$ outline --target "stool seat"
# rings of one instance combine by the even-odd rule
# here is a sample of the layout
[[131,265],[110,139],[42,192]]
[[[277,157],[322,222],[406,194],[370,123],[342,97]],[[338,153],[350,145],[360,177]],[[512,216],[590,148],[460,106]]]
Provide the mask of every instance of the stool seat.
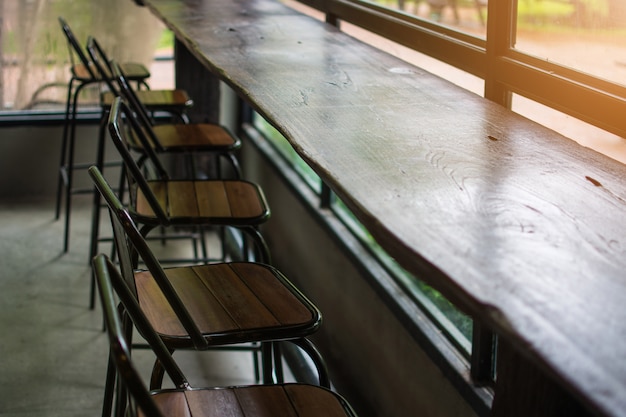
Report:
[[[81,62],[82,63],[73,64],[70,69],[72,76],[80,82],[99,82],[104,80],[97,76],[98,71],[94,64],[90,61],[88,66]],[[120,65],[130,81],[145,82],[151,75],[148,69],[143,64],[130,62],[131,63],[121,63]]]
[[[214,344],[233,344],[283,339],[311,334],[319,327],[321,320],[319,313],[310,305],[294,294],[295,289],[275,268],[257,263],[237,262],[195,266],[167,268],[163,270],[174,290],[190,313],[202,335]],[[156,331],[168,346],[178,349],[192,348],[193,344],[190,337],[171,308],[164,308],[166,302],[157,282],[150,271],[137,271],[134,276],[139,305]]]
[[154,204],[149,201],[154,195],[158,204],[167,215],[170,226],[185,225],[191,223],[198,225],[241,225],[256,226],[266,221],[270,217],[270,212],[267,206],[261,189],[255,184],[242,180],[155,180],[146,182],[151,196],[147,196],[141,188],[136,188],[136,203],[133,214],[141,224],[149,224],[160,225],[162,221],[155,212]]
[[227,130],[223,127],[219,125],[203,123],[196,123],[192,124],[170,124],[158,125],[151,127],[158,138],[160,145],[165,152],[185,152],[206,151],[207,147],[220,152],[233,151],[240,147],[241,142],[237,139]]
[[[179,89],[169,89],[151,90],[139,90],[134,92],[149,111],[160,111],[179,114],[193,105],[193,101],[185,90]],[[106,108],[110,108],[114,100],[118,95],[110,91],[106,91],[101,94],[101,105]]]
[[[248,417],[269,416],[315,416],[338,417],[353,416],[352,410],[346,410],[345,401],[329,390],[316,386],[292,383],[269,386],[243,386],[243,387],[164,390],[154,393],[152,399],[160,410],[168,410],[170,417],[180,417],[187,416],[189,411],[195,417],[234,416]],[[263,410],[263,414],[259,414],[259,410]]]

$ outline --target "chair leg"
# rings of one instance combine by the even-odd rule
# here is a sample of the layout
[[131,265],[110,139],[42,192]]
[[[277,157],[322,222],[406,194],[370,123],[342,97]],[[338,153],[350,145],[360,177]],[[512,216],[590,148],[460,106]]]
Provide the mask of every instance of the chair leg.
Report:
[[[154,390],[162,388],[162,384],[164,377],[164,368],[158,358],[155,361],[150,378],[150,390]],[[169,352],[172,353],[172,351]]]
[[[252,238],[254,242],[255,252],[255,259],[259,262],[267,264],[271,264],[271,255],[269,249],[265,240],[258,228],[249,226],[250,227],[240,227],[245,233]],[[246,245],[244,244],[244,255],[246,259],[248,258],[247,253]]]
[[263,377],[262,382],[265,384],[273,384],[272,365],[272,342],[261,342],[261,351],[262,371]]
[[330,378],[328,372],[327,367],[323,358],[318,349],[314,346],[312,342],[306,338],[299,338],[301,339],[291,340],[289,341],[294,344],[304,351],[307,354],[314,364],[318,373],[319,383],[320,386],[330,389]]
[[[98,251],[99,233],[100,227],[101,195],[95,189],[93,193],[92,212],[92,219],[89,256],[89,264]],[[108,111],[103,110],[101,117],[98,139],[96,154],[96,165],[102,172],[104,165],[104,158],[106,133],[106,121],[108,117]],[[91,310],[95,308],[95,281],[92,275],[91,283],[89,305]]]
[[72,96],[73,84],[75,79],[72,77],[68,85],[68,91],[66,103],[65,115],[61,147],[59,168],[58,171],[58,177],[56,197],[55,220],[59,220],[60,214],[63,188],[66,181],[64,173],[66,165],[68,138],[70,119],[70,111],[72,100]]
[[74,161],[76,130],[76,120],[78,100],[79,95],[83,87],[87,86],[87,83],[81,83],[76,89],[73,95],[71,114],[71,121],[69,128],[69,136],[68,151],[65,168],[66,179],[65,190],[65,217],[64,240],[64,253],[68,252],[69,246],[70,219],[71,211],[71,203],[73,191],[73,181]]
[[281,384],[284,382],[284,376],[282,362],[282,356],[280,346],[280,342],[273,342],[273,351],[274,373],[276,383]]
[[269,384],[282,383],[284,380],[282,364],[279,342],[261,342],[261,357],[263,378],[262,380],[263,384]]
[[106,377],[105,382],[105,387],[103,403],[102,410],[102,417],[110,417],[113,409],[114,395],[116,387],[116,382],[117,374],[112,353],[109,353],[109,358]]

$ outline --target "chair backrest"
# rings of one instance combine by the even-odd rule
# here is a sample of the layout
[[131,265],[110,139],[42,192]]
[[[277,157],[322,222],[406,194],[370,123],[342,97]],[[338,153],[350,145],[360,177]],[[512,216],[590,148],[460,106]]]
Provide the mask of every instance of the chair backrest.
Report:
[[[145,264],[177,317],[189,335],[197,349],[205,349],[208,344],[184,304],[178,296],[161,265],[137,227],[130,214],[117,197],[97,167],[93,166],[89,169],[89,173],[97,189],[104,199],[109,209],[115,245],[119,260],[123,278],[132,297],[136,300],[137,296],[134,278],[133,260],[134,256],[131,250],[135,251]],[[142,330],[138,328],[143,335]]]
[[149,393],[139,373],[132,363],[128,340],[126,340],[119,311],[116,307],[116,301],[114,290],[122,304],[125,312],[129,315],[133,323],[145,338],[177,388],[189,388],[188,381],[176,363],[160,338],[156,333],[141,310],[135,298],[116,268],[105,255],[101,254],[96,256],[92,262],[99,291],[105,323],[109,340],[109,355],[115,366],[120,377],[118,381],[123,384],[122,388],[130,392],[136,403],[147,416],[154,417],[164,417]]
[[142,127],[136,119],[132,111],[120,97],[116,97],[111,107],[108,123],[110,136],[124,162],[131,201],[131,207],[136,207],[138,190],[143,194],[155,215],[164,226],[169,225],[169,219],[149,185],[140,167],[131,154],[130,147],[131,141],[138,140],[144,153],[141,158],[146,158],[155,172],[156,178],[160,180],[168,180],[168,175],[153,149]]
[[59,21],[68,44],[71,65],[75,65],[74,59],[74,55],[78,56],[81,63],[82,63],[92,79],[98,79],[97,74],[93,70],[92,66],[84,51],[71,29],[67,23],[62,17],[58,17]]
[[110,60],[102,48],[93,36],[89,36],[86,44],[86,48],[92,63],[96,68],[101,79],[103,79],[112,93],[116,96],[120,95],[116,85],[112,82],[113,70]]
[[112,80],[116,83],[117,89],[127,104],[133,111],[136,117],[153,146],[159,152],[163,152],[164,149],[152,127],[154,126],[154,122],[146,108],[130,85],[126,76],[118,63],[115,60],[111,61],[112,75]]

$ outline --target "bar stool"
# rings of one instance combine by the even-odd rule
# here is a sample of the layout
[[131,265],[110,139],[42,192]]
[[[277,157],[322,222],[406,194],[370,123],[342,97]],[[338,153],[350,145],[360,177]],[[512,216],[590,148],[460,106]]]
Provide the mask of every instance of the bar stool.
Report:
[[[79,94],[82,89],[89,85],[101,86],[104,80],[93,62],[87,58],[80,45],[64,20],[59,18],[71,48],[70,52],[71,58],[76,54],[80,59],[80,64],[73,65],[66,109],[66,122],[64,128],[58,179],[56,208],[55,219],[59,218],[63,199],[65,204],[64,253],[69,250],[69,239],[72,196],[78,194],[92,193],[93,189],[78,189],[74,187],[74,170],[85,169],[92,165],[93,161],[85,163],[76,163],[74,159],[76,136],[76,117]],[[140,90],[142,99],[149,110],[154,111],[166,111],[183,121],[187,121],[185,111],[194,104],[184,90],[151,90],[147,88]],[[97,147],[103,146],[108,111],[115,95],[105,93],[100,95],[100,107],[102,112]],[[127,69],[133,76],[129,77],[129,81],[137,81],[138,85],[147,86],[146,80],[150,74],[145,68],[138,64],[127,64]],[[116,161],[106,165],[120,165]],[[74,82],[78,83],[74,90]]]
[[[141,225],[142,236],[146,236],[156,227],[192,228],[202,231],[207,228],[233,228],[242,232],[244,258],[250,256],[263,263],[271,264],[270,252],[258,227],[269,218],[270,212],[261,189],[257,185],[247,181],[235,179],[228,180],[208,179],[174,180],[170,178],[148,141],[132,110],[118,96],[112,105],[109,120],[109,131],[111,139],[124,162],[124,175],[127,185],[130,212],[137,223]],[[139,167],[131,154],[129,143],[137,138],[140,140],[147,155],[149,166]],[[95,224],[99,210],[99,192],[94,197],[94,214],[92,226],[91,246],[93,255],[98,252],[99,226]],[[203,240],[200,241],[203,246],[202,258],[181,259],[177,262],[209,262],[215,260],[207,258]],[[144,169],[154,172],[155,179],[148,180],[144,175]],[[246,243],[249,238],[253,244],[250,252]],[[93,307],[94,289],[92,284],[91,305]],[[119,193],[123,193],[125,188],[120,188]],[[133,136],[127,133],[133,131]]]
[[[132,110],[149,140],[149,144],[157,154],[183,154],[191,157],[186,159],[192,164],[194,163],[193,156],[200,154],[208,154],[217,156],[215,170],[218,177],[221,171],[219,162],[221,158],[229,162],[235,178],[241,178],[241,170],[235,154],[241,147],[241,141],[221,125],[209,123],[156,123],[139,96],[130,86],[129,81],[118,63],[111,61],[112,76],[109,80],[111,91],[124,99],[126,103]],[[136,141],[130,144],[135,152],[143,153],[143,146],[141,142]],[[96,57],[94,53],[94,44],[88,43],[88,51],[92,57]],[[195,169],[188,173],[188,178],[194,178]],[[97,58],[93,61],[99,66]]]
[[[162,123],[156,124],[152,119],[148,111],[123,74],[119,65],[114,61],[110,61],[110,67],[113,71],[113,79],[108,81],[111,85],[112,92],[118,92],[126,98],[125,102],[134,114],[134,118],[140,125],[137,131],[141,131],[149,141],[141,141],[136,135],[128,143],[132,151],[140,155],[137,163],[140,167],[148,156],[143,147],[148,144],[156,154],[184,155],[184,164],[189,168],[187,178],[192,179],[197,177],[194,163],[197,156],[202,155],[214,155],[212,167],[214,172],[205,169],[201,172],[202,178],[223,178],[220,160],[225,159],[230,165],[230,177],[241,180],[241,171],[235,152],[241,147],[241,141],[221,125],[206,123]],[[93,204],[92,233],[92,243],[91,256],[95,255],[99,238],[100,216],[100,202],[96,194]],[[89,40],[87,48],[94,63],[99,67],[102,60],[97,51],[96,44]],[[101,156],[99,156],[97,165],[101,170],[103,161]],[[128,133],[133,136],[133,128]],[[125,185],[120,182],[120,190]],[[103,152],[101,148],[99,155]]]
[[[251,262],[231,262],[164,268],[150,248],[128,210],[120,201],[97,168],[92,166],[89,171],[96,187],[103,197],[108,207],[115,243],[123,278],[151,322],[171,351],[178,349],[190,349],[203,350],[220,347],[226,349],[259,351],[256,345],[249,348],[239,345],[246,343],[272,342],[290,340],[300,344],[300,339],[314,333],[321,325],[321,313],[288,279],[275,268],[266,264]],[[283,381],[279,347],[266,345],[263,368],[263,381],[268,382]],[[323,361],[313,349],[309,354],[325,380],[328,379]],[[160,387],[163,374],[157,361],[153,370],[152,388]],[[136,269],[137,258],[141,259],[148,270]],[[303,350],[309,351],[306,342],[302,342]]]
[[[120,417],[129,414],[127,396],[131,395],[132,401],[146,416],[161,417],[166,409],[167,415],[176,416],[192,415],[196,417],[257,416],[316,416],[357,417],[346,400],[329,389],[329,382],[320,376],[320,386],[300,383],[243,386],[223,388],[193,388],[170,353],[169,346],[155,330],[144,311],[116,268],[103,254],[93,260],[110,343],[109,361],[102,416],[110,417],[115,399],[115,416]],[[132,365],[131,341],[124,325],[126,316],[130,320],[147,341],[150,347],[174,384],[174,389],[155,389],[149,394],[141,377]],[[114,289],[128,315],[121,317],[114,298]],[[202,337],[202,332],[197,332],[192,317],[189,326],[198,337]],[[181,315],[190,315],[183,301],[179,299],[181,304]],[[113,384],[118,389],[114,399]]]
[[[141,226],[142,233],[145,237],[154,228],[160,226],[223,226],[236,228],[240,230],[254,242],[254,258],[266,264],[271,264],[271,257],[265,241],[257,227],[269,219],[270,213],[262,189],[255,184],[241,179],[171,179],[156,154],[149,145],[148,140],[131,109],[118,96],[113,103],[109,120],[109,131],[111,139],[123,160],[132,216]],[[135,136],[142,143],[154,178],[148,179],[131,154],[130,145]],[[128,132],[133,131],[132,137]]]
[[[69,198],[69,194],[78,194],[91,192],[91,189],[72,189],[73,171],[77,169],[87,169],[91,164],[77,164],[73,161],[77,110],[80,93],[87,87],[99,84],[101,80],[96,74],[94,66],[89,60],[69,25],[63,18],[59,17],[58,19],[67,42],[69,51],[71,76],[68,85],[60,158],[56,198],[55,219],[59,219],[60,215],[63,191],[66,190]],[[129,79],[148,88],[147,80],[150,76],[150,72],[143,65],[136,63],[126,63],[122,65],[129,74]],[[69,229],[69,216],[70,208],[66,206],[67,217],[66,228],[66,237]],[[64,238],[64,253],[68,248],[68,237]]]

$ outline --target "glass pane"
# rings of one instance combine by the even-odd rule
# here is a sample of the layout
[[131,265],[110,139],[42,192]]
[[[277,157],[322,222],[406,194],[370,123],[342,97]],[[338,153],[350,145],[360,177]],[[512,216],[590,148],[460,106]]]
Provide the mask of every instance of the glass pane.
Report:
[[405,270],[379,246],[371,235],[353,215],[341,200],[334,195],[332,209],[343,221],[352,232],[370,249],[372,253],[387,270],[397,281],[408,292],[430,317],[432,320],[458,349],[468,355],[471,353],[471,344],[473,329],[472,319],[460,311],[439,292]]
[[[94,36],[104,48],[109,56],[121,62],[129,61],[138,62],[150,67],[160,37],[163,32],[163,25],[144,8],[138,7],[129,0],[44,0],[34,1],[12,0],[0,0],[0,111],[12,110],[21,111],[64,111],[70,74],[70,59],[68,46],[57,17],[64,17],[80,44],[84,46],[89,35]],[[99,91],[86,89],[79,104],[97,106]]]
[[626,76],[626,2],[622,0],[526,0],[518,2],[517,31],[516,48],[523,52],[554,62],[615,82],[623,84]]
[[512,110],[558,132],[567,137],[577,141],[581,145],[595,150],[621,162],[626,164],[626,140],[613,134],[568,115],[513,93]]
[[267,139],[271,141],[281,154],[292,164],[294,168],[302,177],[312,189],[319,193],[321,192],[321,180],[317,174],[305,163],[295,151],[287,140],[283,136],[280,132],[279,132],[259,115],[255,113],[254,118],[254,125]]
[[420,0],[361,0],[364,2],[374,3],[412,15],[470,34],[484,38],[486,34],[487,6],[487,0],[428,0],[424,1]]
[[[341,22],[341,30],[350,35],[360,40],[399,58],[407,62],[439,76],[448,80],[455,84],[476,94],[482,96],[484,91],[484,80],[470,74],[436,59],[394,42],[354,25],[345,22]],[[293,0],[282,0],[286,5],[320,20],[324,20],[324,15],[318,11],[305,6]]]

